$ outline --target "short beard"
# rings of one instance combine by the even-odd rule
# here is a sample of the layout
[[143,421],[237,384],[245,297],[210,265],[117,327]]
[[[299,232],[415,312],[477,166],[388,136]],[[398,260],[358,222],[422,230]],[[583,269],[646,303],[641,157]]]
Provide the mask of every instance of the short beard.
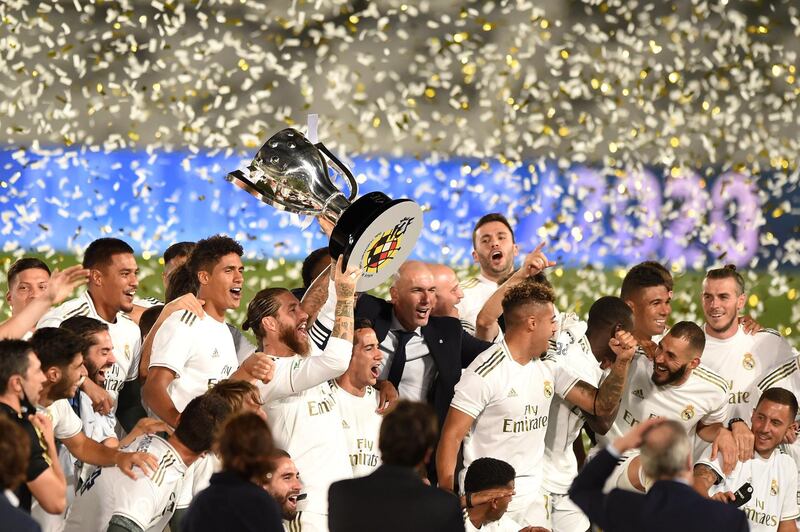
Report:
[[709,329],[716,333],[724,333],[730,330],[730,329],[734,324],[734,322],[738,322],[738,316],[734,316],[727,324],[722,327],[715,327],[711,325],[707,320],[706,323]]
[[284,327],[282,325],[279,334],[279,340],[297,354],[304,357],[308,355],[310,351],[310,345],[308,339],[304,342],[299,339],[298,337],[296,328],[288,326]]
[[673,372],[668,372],[667,377],[664,382],[660,382],[656,381],[655,376],[655,368],[652,376],[651,374],[651,380],[657,385],[662,386],[675,383],[682,378],[685,374],[689,364],[685,364],[677,370]]
[[73,386],[68,382],[66,378],[62,378],[59,382],[53,384],[47,395],[49,398],[53,399],[53,401],[61,399],[71,399],[70,390]]

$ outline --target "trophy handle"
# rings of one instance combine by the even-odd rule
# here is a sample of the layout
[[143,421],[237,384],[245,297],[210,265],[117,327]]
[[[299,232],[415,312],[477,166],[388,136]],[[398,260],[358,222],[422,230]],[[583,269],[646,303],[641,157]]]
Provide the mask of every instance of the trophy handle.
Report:
[[315,144],[315,147],[321,151],[329,160],[329,162],[333,167],[348,178],[350,189],[350,193],[346,200],[351,201],[356,197],[358,190],[358,185],[353,175],[347,167],[343,164],[326,148],[322,142]]

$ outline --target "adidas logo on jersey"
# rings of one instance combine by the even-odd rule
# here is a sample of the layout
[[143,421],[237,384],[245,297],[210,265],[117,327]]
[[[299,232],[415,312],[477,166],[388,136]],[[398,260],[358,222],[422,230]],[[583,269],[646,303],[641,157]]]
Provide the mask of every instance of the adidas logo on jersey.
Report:
[[515,391],[512,387],[508,393],[507,397],[517,397],[518,395],[516,391]]
[[348,423],[344,420],[342,420],[342,427],[345,429],[349,429],[350,427]]
[[212,358],[217,358],[220,356],[217,348],[214,348],[214,349],[211,355]]
[[637,389],[633,391],[632,394],[640,399],[644,399],[644,395],[642,389]]

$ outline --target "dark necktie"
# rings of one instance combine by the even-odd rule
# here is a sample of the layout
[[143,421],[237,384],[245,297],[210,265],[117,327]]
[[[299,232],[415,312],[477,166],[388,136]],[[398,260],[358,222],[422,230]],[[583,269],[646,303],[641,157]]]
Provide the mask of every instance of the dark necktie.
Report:
[[393,331],[397,339],[397,343],[388,376],[388,379],[394,386],[399,392],[399,386],[406,361],[406,346],[411,337],[415,334],[413,331],[398,330]]

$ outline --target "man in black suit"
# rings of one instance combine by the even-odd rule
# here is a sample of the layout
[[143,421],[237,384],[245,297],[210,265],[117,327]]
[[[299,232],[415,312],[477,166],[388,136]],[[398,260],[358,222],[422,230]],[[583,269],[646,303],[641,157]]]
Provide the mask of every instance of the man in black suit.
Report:
[[[742,532],[749,530],[745,514],[736,507],[702,497],[690,485],[692,477],[692,461],[690,441],[681,424],[676,421],[652,418],[637,425],[589,461],[575,479],[569,491],[570,498],[584,511],[591,521],[607,532],[636,532],[644,530],[655,532],[679,530],[685,532],[719,530]],[[617,489],[607,494],[602,493],[604,483],[617,465],[617,458],[627,451],[641,447],[642,468],[655,482],[646,495]]]
[[[394,388],[401,399],[431,403],[441,426],[445,420],[462,368],[466,368],[476,356],[490,347],[490,343],[477,339],[464,331],[458,318],[430,315],[436,301],[435,279],[427,264],[417,261],[408,261],[399,268],[390,291],[391,302],[366,294],[360,294],[355,309],[355,317],[371,320],[384,357],[384,364],[379,377],[378,387],[382,390],[382,398],[386,395],[384,388]],[[310,335],[319,348],[323,348],[332,328],[333,303],[330,298],[319,314]]]
[[464,523],[458,499],[454,495],[423,483],[421,475],[433,453],[438,431],[438,424],[432,408],[425,404],[400,400],[394,410],[385,416],[380,429],[379,443],[383,464],[371,474],[365,477],[343,480],[331,485],[328,496],[329,506],[328,523],[330,532],[362,532],[368,530],[380,530],[384,532],[464,532]]

